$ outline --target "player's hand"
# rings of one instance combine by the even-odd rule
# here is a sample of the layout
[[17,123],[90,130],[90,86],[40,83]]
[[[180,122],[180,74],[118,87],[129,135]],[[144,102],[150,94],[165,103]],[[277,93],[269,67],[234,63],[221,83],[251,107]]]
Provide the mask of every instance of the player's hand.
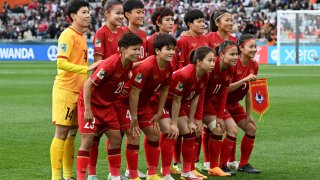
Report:
[[94,71],[103,61],[104,60],[100,60],[96,62],[95,62],[89,66],[88,71]]
[[141,129],[139,128],[139,124],[137,119],[132,119],[131,122],[130,127],[130,131],[129,129],[130,135],[131,133],[133,137],[139,137],[141,133]]
[[197,135],[202,133],[203,125],[203,124],[201,120],[196,120],[195,122],[197,129],[196,128],[196,133]]
[[153,130],[159,132],[160,132],[159,121],[162,115],[162,113],[158,113],[156,114],[155,114],[151,120],[151,123],[153,123]]
[[168,138],[173,139],[174,139],[178,138],[179,134],[179,130],[176,123],[172,123],[171,122],[170,127],[168,135]]
[[256,124],[253,118],[249,115],[249,116],[246,117],[247,124],[248,123],[250,123],[253,124],[256,128]]
[[257,78],[257,76],[253,74],[249,74],[246,78],[246,82],[253,81],[255,81]]
[[191,135],[193,133],[196,133],[197,127],[194,122],[189,120],[188,123],[188,127],[190,131]]
[[216,121],[217,122],[216,125],[217,128],[220,127],[223,133],[225,131],[225,127],[223,119],[217,118]]
[[89,109],[87,110],[85,110],[84,114],[84,118],[86,122],[91,122],[93,119],[93,114],[91,110]]

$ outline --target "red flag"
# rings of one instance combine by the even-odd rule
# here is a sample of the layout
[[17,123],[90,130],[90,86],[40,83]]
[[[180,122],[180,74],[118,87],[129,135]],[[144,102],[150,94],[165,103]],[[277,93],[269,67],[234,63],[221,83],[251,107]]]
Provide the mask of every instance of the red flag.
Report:
[[270,106],[268,91],[268,89],[267,78],[262,78],[260,79],[255,80],[257,81],[252,81],[249,83],[250,87],[249,89],[250,93],[251,109],[258,114],[262,117],[263,114],[267,111]]

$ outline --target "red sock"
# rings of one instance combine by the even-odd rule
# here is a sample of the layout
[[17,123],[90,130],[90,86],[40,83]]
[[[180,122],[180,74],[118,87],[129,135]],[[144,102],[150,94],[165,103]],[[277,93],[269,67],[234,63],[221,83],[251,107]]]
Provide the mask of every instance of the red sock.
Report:
[[210,169],[213,168],[218,167],[218,159],[221,151],[222,141],[222,136],[218,135],[211,134],[210,141],[209,139],[209,144],[208,148],[210,160]]
[[121,157],[121,148],[116,148],[118,149],[108,149],[108,155],[109,169],[112,176],[120,176]]
[[174,148],[174,164],[182,163],[181,162],[181,158],[180,160],[181,152],[182,140],[182,136],[179,136],[176,141]]
[[198,137],[196,137],[195,140],[195,152],[196,150],[195,155],[195,159],[194,157],[195,161],[195,162],[199,162],[201,149],[202,141],[202,137],[200,136]]
[[236,142],[236,138],[231,136],[227,134],[227,135],[223,141],[221,149],[220,162],[220,167],[226,166],[230,155],[230,151],[231,152],[233,148],[233,144]]
[[232,149],[230,153],[229,160],[227,161],[231,162],[236,161],[236,140],[233,144],[233,145]]
[[77,179],[80,180],[86,180],[86,172],[89,161],[89,151],[85,151],[79,150],[78,152],[77,159],[77,163],[76,161],[77,167]]
[[183,164],[183,171],[184,173],[192,171],[191,170],[191,165],[193,162],[195,147],[195,135],[193,134],[186,134],[184,135],[183,136],[182,148]]
[[241,152],[240,163],[239,165],[240,167],[245,165],[248,164],[249,159],[254,146],[254,142],[255,136],[252,136],[245,134],[242,139],[241,146]]
[[161,132],[161,137],[160,137],[162,141],[161,145],[161,149],[162,167],[162,176],[167,176],[165,175],[170,174],[170,168],[173,156],[174,150],[174,145],[176,141],[175,139],[168,139],[166,138],[168,134],[162,134]]
[[208,146],[211,132],[210,129],[206,128],[203,128],[202,135],[202,146],[204,154],[204,162],[208,162],[210,161],[209,156]]
[[138,159],[139,149],[139,145],[133,145],[128,143],[126,149],[126,153],[127,165],[130,175],[130,179],[134,179],[138,177]]
[[100,137],[94,137],[93,143],[91,148],[90,151],[90,158],[88,166],[88,175],[96,175],[96,167],[98,156],[98,150],[100,139]]
[[144,142],[144,146],[146,158],[147,163],[148,167],[148,175],[152,175],[157,174],[157,166],[158,168],[160,154],[159,141],[151,141],[147,140],[147,138],[145,135]]

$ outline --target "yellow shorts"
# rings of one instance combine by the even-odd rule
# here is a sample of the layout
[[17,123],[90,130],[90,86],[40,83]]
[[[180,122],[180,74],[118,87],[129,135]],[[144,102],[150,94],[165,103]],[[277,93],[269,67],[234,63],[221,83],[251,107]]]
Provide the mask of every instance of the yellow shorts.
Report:
[[55,124],[59,125],[68,126],[78,125],[77,116],[77,111],[78,93],[73,92],[69,91],[53,86],[52,97],[52,123]]

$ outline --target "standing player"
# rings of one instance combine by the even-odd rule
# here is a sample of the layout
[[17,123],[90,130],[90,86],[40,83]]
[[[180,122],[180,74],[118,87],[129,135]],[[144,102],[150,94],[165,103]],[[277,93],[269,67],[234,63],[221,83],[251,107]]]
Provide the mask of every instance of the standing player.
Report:
[[[181,179],[192,180],[203,179],[195,175],[196,171],[192,169],[192,164],[194,164],[195,144],[195,134],[201,133],[202,129],[202,119],[203,101],[205,89],[209,77],[208,73],[212,71],[214,67],[214,54],[212,49],[208,47],[200,47],[191,53],[190,58],[192,63],[178,70],[173,74],[172,81],[170,86],[168,102],[166,104],[166,109],[171,111],[171,124],[165,124],[168,120],[161,121],[164,134],[174,130],[173,125],[177,124],[180,134],[183,138],[182,143],[183,168],[183,172],[181,175]],[[168,173],[168,166],[171,164],[163,165],[163,174]],[[168,138],[164,138],[163,144],[168,143]]]
[[[250,115],[251,104],[250,103],[250,95],[248,91],[249,87],[248,82],[256,80],[256,76],[258,72],[258,63],[253,59],[257,51],[255,39],[253,35],[242,35],[238,41],[238,46],[240,57],[237,62],[233,76],[231,78],[231,83],[229,87],[229,94],[228,94],[225,117],[227,120],[225,121],[226,129],[228,136],[233,138],[225,138],[223,142],[222,147],[220,161],[220,167],[226,166],[232,147],[236,145],[236,139],[238,131],[237,124],[245,133],[242,139],[241,146],[241,150],[240,165],[238,171],[250,173],[260,173],[260,171],[252,167],[249,163],[249,159],[254,145],[254,141],[256,132],[256,125],[253,119]],[[246,95],[246,112],[244,109],[239,103]]]
[[52,123],[56,125],[55,136],[52,141],[50,149],[50,154],[52,173],[52,180],[61,179],[61,167],[63,162],[63,179],[74,179],[72,176],[72,169],[74,157],[74,142],[77,130],[77,107],[78,95],[87,77],[88,72],[96,68],[101,62],[101,60],[93,64],[88,68],[88,49],[85,37],[83,34],[87,29],[90,24],[89,4],[85,1],[81,0],[71,0],[67,6],[67,14],[72,21],[72,24],[65,30],[61,34],[58,41],[58,48],[57,65],[58,73],[55,79],[52,94]]
[[128,22],[128,26],[124,27],[121,28],[126,32],[130,31],[138,35],[143,41],[143,43],[140,50],[140,55],[138,60],[139,61],[134,63],[134,67],[138,66],[142,63],[140,62],[146,58],[146,44],[147,36],[145,32],[142,30],[138,28],[143,25],[145,16],[144,11],[144,4],[139,0],[126,0],[123,5],[125,18],[126,18]]
[[191,51],[199,47],[204,46],[208,46],[208,42],[206,37],[203,35],[205,28],[205,22],[204,15],[200,10],[194,9],[195,10],[190,10],[185,14],[184,21],[188,28],[188,36],[181,36],[178,42],[176,49],[177,59],[172,63],[176,64],[175,69],[179,69],[191,63],[189,58]]
[[78,152],[77,161],[77,180],[85,180],[86,171],[89,161],[89,151],[92,145],[96,133],[105,133],[109,139],[108,143],[108,157],[109,167],[111,174],[111,179],[120,180],[121,152],[121,144],[122,138],[116,112],[113,107],[113,103],[122,91],[124,84],[129,78],[129,74],[132,67],[132,62],[136,61],[139,55],[142,41],[138,36],[133,33],[127,33],[119,40],[118,45],[120,53],[115,54],[106,59],[90,77],[84,85],[83,95],[82,92],[79,97],[78,107],[79,119],[79,130],[81,134],[81,144]]
[[174,25],[174,21],[173,19],[174,13],[170,8],[166,7],[159,7],[155,9],[151,15],[151,20],[154,25],[156,29],[156,33],[152,34],[147,40],[147,56],[155,55],[153,44],[154,39],[158,34],[171,33]]
[[[164,105],[167,97],[172,71],[170,61],[171,63],[174,52],[174,48],[176,45],[176,41],[170,34],[160,34],[155,38],[154,45],[156,55],[148,57],[143,63],[134,70],[132,78],[129,80],[126,91],[130,93],[121,97],[120,98],[116,105],[116,111],[118,112],[119,120],[122,129],[125,133],[127,137],[127,143],[126,154],[129,171],[130,179],[140,179],[137,172],[138,162],[138,158],[140,127],[145,134],[144,145],[148,169],[148,173],[147,180],[156,180],[161,179],[157,173],[157,168],[160,154],[159,141],[158,122],[163,112]],[[160,90],[160,96],[158,102],[158,110],[155,115],[149,103],[153,95],[158,92]]]
[[[231,35],[230,34],[233,25],[232,16],[227,10],[218,10],[217,12],[212,14],[210,18],[210,27],[211,33],[205,35],[209,41],[209,46],[214,49],[214,48],[218,46],[223,42],[227,40],[228,40],[232,41],[236,43],[237,39]],[[204,154],[204,161],[203,170],[207,171],[210,169],[209,158],[208,145],[211,132],[210,129],[206,128],[203,128],[202,137],[202,142]],[[234,162],[235,160],[235,150],[234,148],[233,152]]]
[[[112,55],[118,53],[118,43],[119,39],[123,36],[123,30],[118,26],[121,26],[124,17],[122,1],[118,0],[102,0],[102,6],[104,10],[106,19],[106,24],[99,28],[94,37],[93,43],[94,45],[94,60],[95,62],[102,59],[107,59]],[[88,180],[94,180],[96,177],[96,167],[98,156],[98,148],[100,140],[102,134],[98,134],[94,139],[90,152],[90,159],[88,167]]]
[[233,72],[231,67],[236,65],[238,56],[237,48],[236,44],[232,41],[224,41],[220,46],[216,47],[215,52],[217,57],[215,61],[215,68],[209,79],[207,86],[204,105],[203,116],[204,116],[203,121],[206,125],[208,129],[210,129],[212,133],[210,139],[208,147],[210,160],[210,166],[209,175],[220,176],[230,176],[231,174],[225,172],[219,168],[218,160],[220,155],[222,142],[222,137],[224,130],[224,123],[223,119],[229,84],[230,84],[230,79]]

